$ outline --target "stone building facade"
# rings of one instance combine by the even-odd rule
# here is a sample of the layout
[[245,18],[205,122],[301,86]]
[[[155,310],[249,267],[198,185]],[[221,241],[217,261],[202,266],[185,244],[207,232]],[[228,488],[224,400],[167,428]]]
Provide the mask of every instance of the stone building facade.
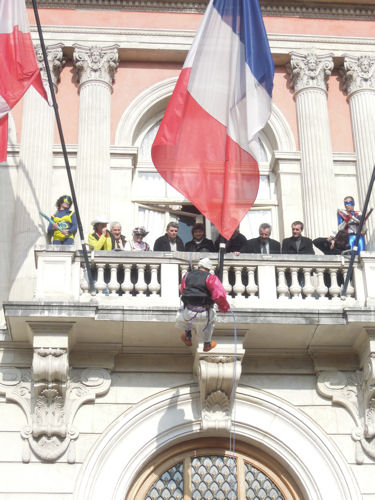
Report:
[[[356,261],[346,299],[339,297],[349,260],[342,256],[227,255],[223,281],[234,313],[221,315],[214,334],[219,346],[207,354],[196,339],[191,350],[182,344],[173,322],[179,304],[178,285],[189,264],[189,254],[161,252],[93,252],[89,258],[96,277],[96,295],[90,295],[78,246],[62,248],[50,247],[40,211],[53,213],[55,200],[69,189],[52,109],[31,88],[11,113],[7,162],[0,167],[0,253],[2,266],[0,276],[0,499],[65,500],[189,498],[236,499],[255,498],[375,500],[375,390],[375,256],[373,220],[368,219],[367,248]],[[216,238],[215,228],[184,199],[161,180],[151,162],[150,147],[207,2],[203,1],[137,0],[39,0],[40,16],[86,238],[94,215],[101,213],[121,222],[128,238],[136,225],[146,225],[150,244],[163,233],[169,219],[180,220],[181,234],[186,239],[194,221],[204,221],[208,236]],[[363,204],[375,161],[375,8],[371,2],[347,1],[260,0],[275,66],[275,83],[272,115],[262,134],[261,188],[254,207],[240,225],[247,238],[256,236],[259,222],[271,222],[275,239],[288,238],[293,220],[304,220],[306,237],[328,236],[337,225],[336,212],[345,195],[353,195],[359,208]],[[45,73],[31,7],[27,1],[37,57],[44,77]]]

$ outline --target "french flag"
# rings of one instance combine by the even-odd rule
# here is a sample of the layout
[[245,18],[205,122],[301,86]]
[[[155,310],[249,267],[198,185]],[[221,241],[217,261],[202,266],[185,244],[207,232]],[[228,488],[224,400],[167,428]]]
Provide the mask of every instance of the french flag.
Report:
[[22,97],[31,84],[33,85],[43,97],[47,100],[35,54],[30,34],[25,3],[25,0],[0,0],[0,122],[0,162],[5,161],[7,156],[8,128],[8,113]]
[[155,166],[164,179],[194,204],[217,228],[222,236],[229,239],[256,199],[259,185],[259,173],[258,164],[260,151],[258,136],[270,117],[274,67],[258,0],[211,0],[189,52],[152,147],[152,158]]

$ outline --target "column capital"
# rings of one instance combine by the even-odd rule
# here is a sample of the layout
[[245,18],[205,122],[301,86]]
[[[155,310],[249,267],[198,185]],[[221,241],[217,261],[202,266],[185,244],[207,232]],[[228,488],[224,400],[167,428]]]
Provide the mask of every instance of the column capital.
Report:
[[340,68],[340,72],[345,90],[349,96],[356,91],[363,90],[375,90],[375,57],[368,55],[355,56],[351,55],[346,55],[344,59],[344,65]]
[[287,70],[290,76],[291,85],[296,92],[310,88],[318,88],[326,92],[328,88],[327,82],[332,70],[334,66],[332,54],[318,55],[312,52],[303,54],[295,52],[290,53],[291,58],[290,62],[287,66]]
[[[63,68],[66,62],[64,57],[62,49],[65,44],[59,43],[46,46],[47,56],[55,92],[57,91],[57,87],[60,80],[60,75]],[[36,44],[35,47],[36,58],[40,69],[43,82],[46,89],[48,89],[48,81],[47,74],[42,51],[40,44]]]
[[118,45],[113,45],[108,47],[88,46],[83,46],[78,44],[74,44],[73,58],[77,73],[78,82],[80,86],[86,82],[97,81],[103,82],[107,84],[111,87],[114,80],[114,74],[118,66]]

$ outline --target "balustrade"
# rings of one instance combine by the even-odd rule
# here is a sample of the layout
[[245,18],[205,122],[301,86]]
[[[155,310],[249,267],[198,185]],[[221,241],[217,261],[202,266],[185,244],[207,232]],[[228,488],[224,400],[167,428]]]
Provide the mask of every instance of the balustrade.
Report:
[[[223,273],[223,284],[231,304],[237,308],[260,307],[295,307],[299,301],[306,307],[328,306],[354,303],[358,294],[354,280],[349,285],[345,301],[340,300],[340,295],[347,271],[348,261],[339,257],[305,256],[272,255],[274,256],[243,255],[236,257],[229,255],[225,257]],[[200,254],[150,252],[144,253],[124,252],[96,252],[91,255],[91,267],[94,279],[95,296],[97,300],[105,302],[115,301],[119,304],[128,305],[134,304],[163,305],[179,305],[179,286],[183,277],[191,266],[196,269]],[[74,257],[70,256],[71,267],[80,266],[79,297],[72,295],[76,299],[83,302],[93,298],[90,293],[81,253],[75,252]],[[55,257],[61,259],[58,252],[43,251],[37,250],[38,273],[45,274],[47,268],[52,272],[52,262]],[[57,294],[43,288],[43,282],[37,285],[36,298],[53,299]],[[211,254],[210,258],[217,266],[217,254]],[[76,286],[73,282],[78,273],[72,271],[72,289]],[[356,263],[357,277],[361,271]],[[358,295],[364,296],[363,289]]]

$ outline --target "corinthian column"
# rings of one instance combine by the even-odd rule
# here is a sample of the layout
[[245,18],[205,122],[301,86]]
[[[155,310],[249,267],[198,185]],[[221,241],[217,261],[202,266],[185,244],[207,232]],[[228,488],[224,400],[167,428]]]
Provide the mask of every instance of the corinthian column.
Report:
[[334,174],[327,102],[327,80],[333,68],[333,60],[331,55],[318,55],[311,53],[305,54],[291,53],[291,60],[288,69],[291,79],[291,85],[295,91],[299,137],[301,153],[301,172],[304,213],[306,227],[305,234],[310,237],[328,236],[337,225],[334,197]]
[[76,44],[73,55],[76,68],[79,86],[80,98],[78,144],[76,183],[77,196],[83,225],[87,232],[90,220],[97,214],[109,214],[110,164],[110,114],[111,94],[115,71],[118,65],[118,56],[117,45],[104,48],[94,47],[85,47]]
[[[15,221],[13,232],[12,257],[11,298],[19,300],[31,298],[34,289],[35,271],[33,248],[36,243],[46,243],[46,222],[41,217],[38,211],[49,212],[52,208],[52,159],[54,136],[54,110],[31,86],[24,97],[20,151],[20,160],[18,171]],[[65,62],[63,58],[62,44],[55,44],[47,47],[48,60],[56,92],[62,68]],[[48,87],[46,71],[41,50],[37,45],[36,50],[37,59],[45,87]]]
[[[343,78],[344,88],[347,93],[350,107],[354,145],[357,158],[357,178],[359,194],[359,205],[363,205],[367,192],[369,183],[375,162],[375,57],[365,55],[357,57],[347,55],[344,60],[344,66],[340,72]],[[374,216],[371,216],[368,221],[368,233],[367,238],[369,250],[375,250],[375,233],[374,229],[375,225]],[[369,205],[375,208],[375,197],[373,194]]]

